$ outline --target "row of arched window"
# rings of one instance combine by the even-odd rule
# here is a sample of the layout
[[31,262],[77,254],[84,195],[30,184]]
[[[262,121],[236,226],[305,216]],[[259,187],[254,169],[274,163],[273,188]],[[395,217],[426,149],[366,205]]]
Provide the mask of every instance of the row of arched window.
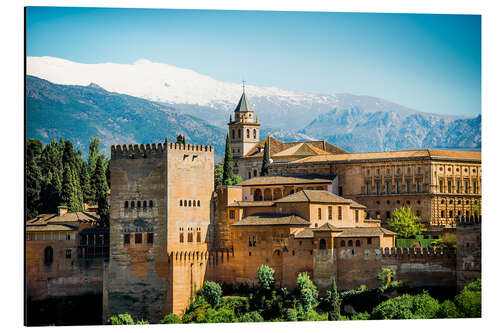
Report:
[[[194,238],[193,240],[194,235],[194,231],[192,227],[188,227],[187,234],[187,242],[190,243],[194,242]],[[179,241],[180,243],[184,243],[185,239],[184,238],[184,228],[181,227],[179,230]],[[201,228],[197,227],[196,230],[196,241],[197,243],[201,243]]]
[[[256,139],[257,137],[257,133],[256,129],[253,129],[253,138]],[[250,129],[247,129],[246,132],[246,137],[249,138],[250,138],[250,133],[251,135]],[[233,129],[232,132],[232,139],[235,139],[235,129]],[[241,129],[238,129],[238,138],[241,138]]]
[[200,200],[180,200],[179,202],[179,206],[182,207],[200,207]]
[[[351,247],[355,246],[356,247],[360,247],[361,245],[361,241],[359,240],[355,240],[355,243],[353,240],[349,240],[346,242],[345,240],[341,240],[340,245],[340,247],[346,247],[346,245],[347,243],[347,247]],[[372,244],[372,239],[370,238],[367,239],[367,243],[368,245]]]
[[[146,209],[148,207],[148,203],[145,199],[144,201],[125,201],[124,204],[124,208],[129,208],[133,209],[136,208],[138,209],[142,207],[142,208]],[[149,206],[151,209],[154,205],[154,204],[153,200],[149,200]]]

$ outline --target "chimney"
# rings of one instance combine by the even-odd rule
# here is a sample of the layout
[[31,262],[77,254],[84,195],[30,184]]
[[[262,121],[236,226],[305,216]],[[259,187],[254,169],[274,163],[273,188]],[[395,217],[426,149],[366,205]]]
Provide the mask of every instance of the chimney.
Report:
[[68,206],[59,206],[57,207],[58,211],[58,215],[57,213],[58,216],[62,216],[66,214],[68,211]]

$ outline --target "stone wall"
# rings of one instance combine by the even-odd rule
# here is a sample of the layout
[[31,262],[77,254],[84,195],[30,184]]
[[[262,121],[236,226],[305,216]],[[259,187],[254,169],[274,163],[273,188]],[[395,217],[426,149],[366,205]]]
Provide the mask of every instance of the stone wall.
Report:
[[406,249],[386,248],[384,249],[336,249],[314,250],[314,281],[322,293],[330,285],[332,278],[336,278],[339,290],[355,289],[363,284],[370,288],[378,286],[379,282],[376,278],[377,274],[385,267],[393,269],[396,273],[395,279],[403,281],[412,286],[433,286],[456,287],[456,256],[453,250],[439,250],[414,248]]
[[[76,240],[60,240],[58,241],[26,241],[26,286],[27,298],[31,300],[43,300],[55,297],[93,295],[99,295],[102,293],[103,281],[103,266],[104,258],[86,259],[77,257],[77,251]],[[44,251],[47,246],[53,247],[53,262],[48,265],[44,263]],[[66,251],[71,249],[71,257],[66,259]]]
[[458,224],[456,232],[457,250],[457,288],[460,290],[468,284],[481,277],[481,223],[472,223],[470,224]]

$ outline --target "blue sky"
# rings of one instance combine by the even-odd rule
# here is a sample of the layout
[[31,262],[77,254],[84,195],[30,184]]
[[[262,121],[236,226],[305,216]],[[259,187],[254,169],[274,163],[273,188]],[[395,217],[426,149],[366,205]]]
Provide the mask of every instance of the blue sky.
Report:
[[474,116],[481,113],[481,17],[477,15],[440,15],[243,11],[207,11],[185,10],[28,7],[26,47],[28,56],[52,56],[85,63],[111,62],[130,63],[142,58],[188,68],[222,81],[239,82],[244,78],[250,84],[270,86],[315,93],[348,93],[380,97],[422,111],[443,114]]

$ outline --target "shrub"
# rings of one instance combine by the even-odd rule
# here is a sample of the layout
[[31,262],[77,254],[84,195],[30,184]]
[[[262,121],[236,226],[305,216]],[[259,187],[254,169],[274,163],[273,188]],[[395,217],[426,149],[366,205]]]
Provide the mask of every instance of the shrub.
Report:
[[352,320],[369,320],[370,318],[370,314],[366,312],[362,312],[364,313],[359,313],[352,316],[351,319]]
[[256,311],[252,311],[244,314],[240,317],[239,318],[239,322],[263,322],[264,320],[262,316]]
[[274,289],[275,280],[274,276],[275,270],[265,265],[261,265],[258,270],[258,275],[259,285],[262,290],[267,291]]
[[455,301],[458,311],[462,317],[469,318],[481,318],[481,280],[479,279],[466,286],[455,298]]
[[458,318],[460,317],[455,305],[452,300],[445,300],[440,306],[440,308],[437,314],[438,319],[439,318]]
[[110,317],[106,322],[107,325],[134,325],[134,322],[130,314],[126,313],[124,314],[120,314]]
[[340,320],[340,315],[341,299],[339,293],[338,293],[335,279],[333,279],[330,289],[326,292],[326,299],[328,315],[328,320],[333,321],[335,321]]
[[220,285],[218,283],[210,281],[206,281],[203,285],[199,292],[199,295],[203,297],[212,307],[214,307],[218,305],[222,297],[222,289]]
[[439,302],[425,292],[421,294],[413,296],[411,295],[405,294],[401,296],[393,298],[383,302],[376,307],[374,309],[371,316],[372,319],[425,319],[436,318],[437,313],[439,310]]
[[238,321],[233,311],[228,309],[223,308],[215,309],[209,308],[206,312],[201,315],[196,322],[201,323],[223,323],[238,322]]
[[221,307],[232,310],[238,317],[248,312],[249,312],[250,308],[249,301],[247,297],[235,296],[229,296],[227,297],[223,297],[222,299],[222,303]]
[[149,321],[147,321],[142,319],[137,321],[136,320],[135,325],[149,325]]
[[302,320],[307,321],[328,321],[327,314],[319,314],[315,311],[314,310],[310,310],[303,316]]
[[389,268],[385,267],[387,268],[382,268],[381,272],[377,275],[377,279],[380,281],[381,285],[382,288],[386,288],[392,280],[395,275],[395,271],[391,268]]
[[167,314],[160,322],[160,324],[178,324],[182,323],[181,319],[175,314],[171,313],[169,314]]
[[298,315],[297,310],[296,310],[293,308],[288,308],[287,310],[286,308],[284,319],[286,321],[298,321]]

